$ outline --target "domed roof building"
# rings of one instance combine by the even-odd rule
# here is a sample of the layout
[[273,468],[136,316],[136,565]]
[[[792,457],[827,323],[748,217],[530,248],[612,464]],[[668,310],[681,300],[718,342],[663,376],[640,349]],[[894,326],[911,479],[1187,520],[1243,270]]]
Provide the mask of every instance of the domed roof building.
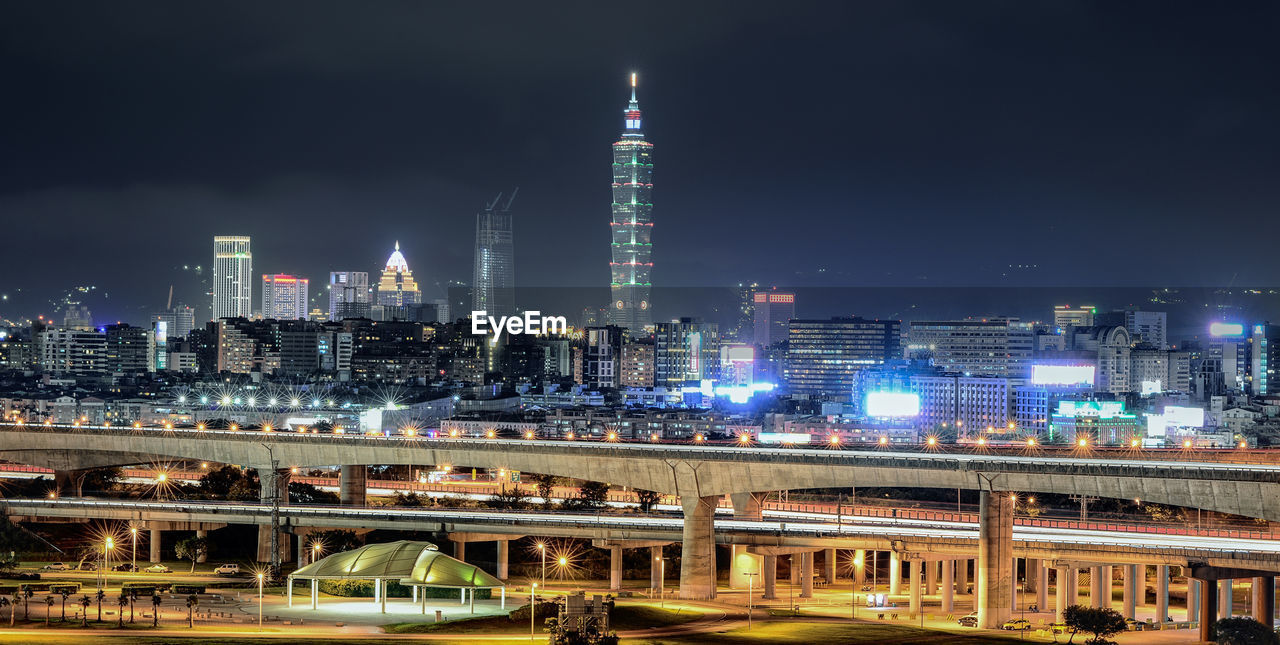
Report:
[[409,304],[420,304],[422,300],[420,291],[415,281],[397,241],[393,251],[387,261],[378,284],[376,304],[387,306],[401,306]]

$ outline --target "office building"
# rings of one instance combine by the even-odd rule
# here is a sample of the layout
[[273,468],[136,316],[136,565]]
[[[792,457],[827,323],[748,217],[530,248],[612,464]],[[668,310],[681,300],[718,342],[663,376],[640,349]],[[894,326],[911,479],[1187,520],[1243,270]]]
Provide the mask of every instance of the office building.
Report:
[[335,271],[329,273],[329,299],[328,310],[329,320],[337,322],[347,318],[360,318],[369,316],[369,310],[372,303],[372,294],[370,290],[368,272],[358,271]]
[[1092,306],[1082,306],[1073,308],[1069,305],[1060,305],[1054,307],[1053,318],[1054,326],[1059,329],[1065,329],[1069,327],[1089,327],[1095,325],[1094,318],[1096,307]]
[[635,332],[651,324],[652,252],[652,155],[653,145],[645,140],[641,130],[641,114],[636,97],[636,77],[632,73],[631,82],[632,88],[631,99],[625,111],[625,128],[620,139],[612,145],[613,159],[611,242],[611,302],[609,308],[609,323]]
[[519,189],[503,204],[501,194],[486,206],[476,217],[476,230],[472,290],[472,311],[486,311],[491,317],[516,315],[514,254],[511,206]]
[[38,342],[39,363],[43,372],[57,376],[94,376],[104,374],[107,366],[106,333],[90,330],[49,328],[39,333]]
[[1010,378],[1025,378],[1036,341],[1032,324],[1021,322],[1016,318],[993,318],[946,321],[912,321],[909,326],[909,351],[912,358],[931,360],[932,364],[946,371],[975,376],[996,376]]
[[620,368],[624,331],[621,327],[606,326],[583,329],[585,344],[582,349],[582,374],[581,383],[590,389],[613,388],[619,387]]
[[214,258],[212,320],[235,317],[248,317],[253,314],[252,297],[252,258],[250,236],[216,236],[214,240],[215,260]]
[[1265,323],[1252,326],[1250,392],[1255,396],[1266,396],[1275,394],[1280,386],[1279,375],[1280,369],[1280,325]]
[[682,318],[677,321],[657,323],[654,336],[654,385],[658,387],[677,388],[706,379],[713,380],[718,378],[720,345],[718,324],[704,322],[691,318]]
[[306,320],[308,315],[309,279],[286,274],[264,274],[262,278],[262,313],[264,318],[279,320]]
[[421,293],[402,253],[397,240],[393,253],[389,257],[378,283],[376,304],[386,306],[400,306],[412,304],[420,304],[422,300]]
[[772,291],[756,292],[752,295],[754,321],[753,328],[754,332],[753,336],[754,344],[759,347],[768,348],[786,339],[789,331],[788,324],[790,320],[796,317],[795,293]]
[[106,353],[105,366],[108,373],[116,375],[144,373],[156,371],[157,366],[156,355],[157,350],[155,332],[149,329],[122,324],[108,325],[105,329]]
[[69,329],[89,330],[93,329],[93,325],[91,313],[87,305],[75,304],[69,304],[64,313],[63,326]]
[[858,371],[901,358],[901,322],[838,317],[825,320],[792,319],[789,323],[783,376],[788,390],[794,394],[848,402],[852,398],[855,379]]
[[195,310],[191,307],[180,304],[174,307],[152,314],[151,321],[153,329],[159,331],[159,323],[163,323],[166,336],[170,339],[182,339],[187,337],[195,327]]
[[1102,326],[1123,326],[1129,331],[1132,342],[1148,344],[1158,349],[1168,349],[1167,330],[1167,312],[1132,310],[1123,310],[1098,314],[1094,316],[1094,324]]
[[628,339],[622,346],[622,355],[619,382],[622,388],[650,388],[654,386],[654,345],[652,341],[647,339],[639,340]]

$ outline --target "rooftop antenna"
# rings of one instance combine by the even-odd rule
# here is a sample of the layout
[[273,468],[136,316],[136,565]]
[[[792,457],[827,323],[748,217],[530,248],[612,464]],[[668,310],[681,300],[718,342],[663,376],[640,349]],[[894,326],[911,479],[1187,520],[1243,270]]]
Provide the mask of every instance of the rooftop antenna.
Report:
[[172,307],[173,285],[171,284],[169,288],[168,299],[166,305],[166,310],[171,309]]

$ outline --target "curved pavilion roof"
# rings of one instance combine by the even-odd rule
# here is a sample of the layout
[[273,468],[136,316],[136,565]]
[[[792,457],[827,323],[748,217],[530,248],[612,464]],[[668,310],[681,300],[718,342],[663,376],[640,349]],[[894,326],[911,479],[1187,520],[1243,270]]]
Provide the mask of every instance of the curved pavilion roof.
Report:
[[304,579],[392,579],[409,586],[496,588],[504,586],[502,581],[475,566],[442,554],[433,543],[419,541],[398,541],[388,543],[372,544],[356,549],[333,554],[295,571],[290,577]]

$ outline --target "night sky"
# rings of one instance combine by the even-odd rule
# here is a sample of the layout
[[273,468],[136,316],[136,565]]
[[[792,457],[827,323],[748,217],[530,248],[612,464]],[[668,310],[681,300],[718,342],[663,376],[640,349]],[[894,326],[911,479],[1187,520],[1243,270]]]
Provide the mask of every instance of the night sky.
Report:
[[418,2],[338,3],[10,2],[0,9],[1,114],[0,216],[5,242],[0,259],[0,318],[52,312],[47,300],[79,284],[110,295],[94,314],[135,319],[164,303],[170,283],[189,304],[208,307],[186,265],[210,264],[213,234],[251,234],[255,272],[288,272],[310,277],[316,294],[332,269],[378,271],[397,239],[429,298],[451,280],[470,280],[475,212],[488,200],[519,185],[515,211],[518,283],[535,286],[604,286],[608,280],[610,149],[622,126],[629,72],[638,71],[646,134],[655,147],[655,285],[708,286],[750,281],[791,285],[1273,285],[1280,266],[1280,125],[1278,4],[1271,2],[686,2]]

